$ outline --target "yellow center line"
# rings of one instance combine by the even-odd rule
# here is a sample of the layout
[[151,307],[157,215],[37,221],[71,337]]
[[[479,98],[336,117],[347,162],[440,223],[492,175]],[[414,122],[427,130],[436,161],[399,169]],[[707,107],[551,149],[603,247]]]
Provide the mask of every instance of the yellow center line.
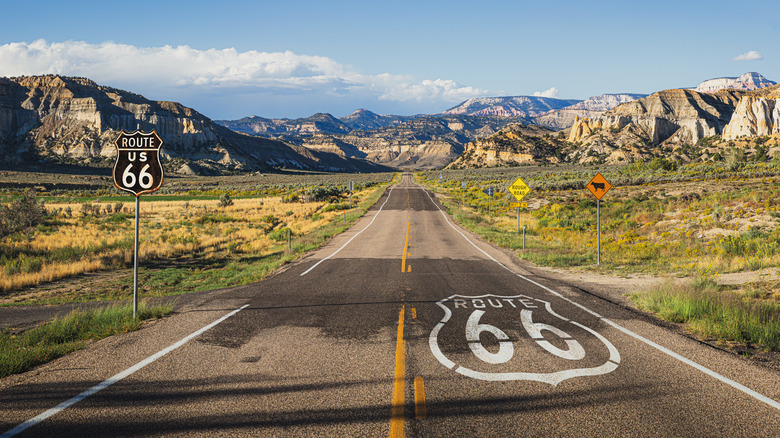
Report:
[[406,238],[405,245],[402,258],[402,263],[401,272],[407,272],[406,263],[407,258],[408,254],[409,236],[410,232],[410,227],[411,223],[409,221],[407,224]]
[[396,350],[395,377],[392,401],[392,414],[390,424],[390,438],[402,438],[404,433],[405,373],[405,346],[403,336],[403,330],[405,310],[405,306],[402,306],[399,315]]
[[422,377],[418,376],[414,378],[415,404],[415,414],[417,419],[425,419],[427,416],[427,409],[425,399],[424,382]]

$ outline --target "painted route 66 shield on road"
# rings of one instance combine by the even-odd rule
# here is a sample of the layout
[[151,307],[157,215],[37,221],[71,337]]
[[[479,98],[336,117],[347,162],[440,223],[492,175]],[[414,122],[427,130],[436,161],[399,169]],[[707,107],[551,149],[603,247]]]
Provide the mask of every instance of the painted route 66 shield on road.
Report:
[[617,349],[603,336],[593,329],[556,313],[549,302],[522,295],[503,296],[489,294],[477,296],[454,295],[436,303],[444,311],[444,317],[434,328],[429,337],[429,345],[434,356],[446,367],[465,376],[477,379],[491,381],[529,380],[557,385],[564,380],[576,377],[597,376],[615,371],[620,362],[620,355]]

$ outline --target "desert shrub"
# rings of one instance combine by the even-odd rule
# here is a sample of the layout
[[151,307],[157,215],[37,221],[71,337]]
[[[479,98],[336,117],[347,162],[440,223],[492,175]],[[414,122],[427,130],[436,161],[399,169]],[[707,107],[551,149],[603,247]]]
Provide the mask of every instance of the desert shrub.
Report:
[[307,190],[307,194],[312,201],[333,201],[341,197],[343,193],[342,188],[332,185],[326,186],[318,186],[312,187]]
[[281,228],[274,230],[268,234],[268,237],[273,240],[278,241],[283,241],[287,240],[288,234],[289,231],[290,233],[290,228],[286,227],[282,228]]
[[295,203],[299,202],[300,198],[300,196],[296,193],[290,193],[282,197],[281,202],[286,203]]
[[43,220],[46,213],[45,207],[36,200],[34,191],[26,190],[21,198],[13,201],[8,206],[0,205],[0,239],[16,232],[21,231],[39,224]]
[[219,202],[219,206],[222,207],[226,207],[231,206],[235,203],[233,201],[227,193],[223,193],[220,197]]

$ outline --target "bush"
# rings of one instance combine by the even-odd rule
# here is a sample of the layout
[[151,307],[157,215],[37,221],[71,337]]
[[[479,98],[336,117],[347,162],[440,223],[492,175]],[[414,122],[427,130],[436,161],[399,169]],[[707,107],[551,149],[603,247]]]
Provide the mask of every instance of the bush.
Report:
[[220,197],[219,202],[219,206],[222,207],[226,207],[231,206],[235,203],[233,201],[227,193],[223,193]]
[[35,226],[41,222],[46,214],[45,208],[42,203],[37,202],[34,191],[27,190],[20,199],[13,200],[9,206],[0,205],[0,239],[13,233],[27,229]]
[[327,200],[330,201],[341,198],[343,195],[342,188],[336,186],[330,185],[328,186],[320,186],[312,187],[307,190],[307,194],[312,201],[323,201]]
[[286,227],[282,228],[281,228],[274,230],[270,233],[268,235],[269,238],[276,241],[286,241],[288,236],[288,232],[291,232],[290,228]]

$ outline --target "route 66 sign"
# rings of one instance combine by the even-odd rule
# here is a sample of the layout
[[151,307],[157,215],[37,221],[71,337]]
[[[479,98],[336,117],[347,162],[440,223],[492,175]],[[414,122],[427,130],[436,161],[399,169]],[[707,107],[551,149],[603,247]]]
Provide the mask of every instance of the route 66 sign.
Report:
[[480,380],[495,381],[527,380],[547,383],[555,386],[568,378],[601,375],[614,371],[620,363],[620,355],[616,348],[604,337],[593,329],[555,313],[548,302],[523,295],[503,296],[489,294],[478,296],[453,295],[436,303],[444,310],[445,316],[434,328],[429,337],[429,345],[434,356],[446,367],[462,375]]
[[163,169],[160,161],[159,152],[163,142],[154,129],[148,133],[137,131],[131,133],[122,131],[114,143],[117,149],[117,157],[113,171],[113,177],[116,187],[124,191],[131,192],[137,197],[142,194],[154,192],[160,188],[163,180]]

